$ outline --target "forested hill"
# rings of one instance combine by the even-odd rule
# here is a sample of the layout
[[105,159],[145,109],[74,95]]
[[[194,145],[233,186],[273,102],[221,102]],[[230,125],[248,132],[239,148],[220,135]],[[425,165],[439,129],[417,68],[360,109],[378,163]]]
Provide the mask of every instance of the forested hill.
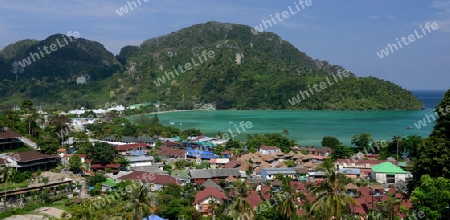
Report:
[[[16,64],[15,74],[11,72],[14,68],[14,61],[22,60],[39,47],[50,44],[62,35],[54,35],[43,41],[20,41],[3,49],[0,53],[0,93],[7,95],[0,97],[0,102],[9,103],[28,97],[33,99],[36,103],[56,101],[78,107],[92,108],[110,101],[126,105],[145,102],[161,101],[175,108],[190,108],[196,102],[212,102],[222,109],[420,109],[423,105],[410,92],[393,83],[372,77],[358,78],[353,73],[333,81],[336,73],[344,68],[324,61],[314,60],[275,34],[266,32],[256,33],[249,26],[214,22],[194,25],[163,36],[146,40],[139,46],[125,46],[115,58],[101,44],[81,38],[58,50],[49,56],[36,61],[22,71]],[[298,96],[300,91],[310,91],[314,84],[319,85],[326,80],[335,82],[322,89],[297,103],[292,103],[292,98]],[[76,83],[80,76],[88,76],[87,84]]]

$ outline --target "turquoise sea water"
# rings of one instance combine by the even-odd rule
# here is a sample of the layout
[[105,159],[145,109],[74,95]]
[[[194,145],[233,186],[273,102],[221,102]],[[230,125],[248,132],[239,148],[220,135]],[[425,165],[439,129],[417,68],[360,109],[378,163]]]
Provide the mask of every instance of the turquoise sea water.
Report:
[[[352,136],[364,132],[370,133],[375,140],[391,140],[393,135],[400,135],[405,137],[409,135],[418,135],[424,137],[428,136],[432,130],[433,124],[428,124],[420,129],[414,125],[418,120],[422,120],[426,114],[433,114],[433,109],[442,99],[445,91],[414,91],[414,95],[425,104],[425,110],[409,111],[306,111],[284,110],[246,110],[196,111],[178,112],[159,114],[158,116],[165,125],[171,125],[183,129],[194,128],[201,129],[205,135],[215,135],[219,130],[222,134],[227,133],[231,136],[229,129],[233,132],[237,139],[245,139],[248,134],[260,134],[276,132],[279,133],[286,127],[289,131],[289,137],[295,139],[300,146],[311,145],[319,146],[323,136],[328,135],[335,136],[345,144],[350,144],[350,140]],[[251,128],[244,131],[239,127],[239,135],[234,125],[238,126],[241,121],[253,123]],[[407,126],[412,126],[412,129],[406,129]]]

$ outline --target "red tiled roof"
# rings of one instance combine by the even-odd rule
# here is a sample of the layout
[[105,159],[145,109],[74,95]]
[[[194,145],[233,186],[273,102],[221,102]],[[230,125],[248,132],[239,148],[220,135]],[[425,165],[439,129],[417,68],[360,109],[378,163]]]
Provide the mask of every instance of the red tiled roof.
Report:
[[236,160],[233,160],[229,161],[229,162],[225,164],[223,168],[237,168],[235,167],[239,166],[239,162]]
[[141,181],[145,180],[147,182],[151,183],[164,185],[171,184],[177,184],[178,186],[178,182],[176,178],[169,175],[156,174],[148,172],[142,171],[134,171],[131,173],[123,176],[118,179],[123,180],[132,180]]
[[260,148],[262,150],[279,150],[279,148],[275,146],[271,146],[261,145]]
[[262,202],[261,198],[260,197],[256,191],[252,191],[248,196],[246,199],[248,202],[252,207],[254,209],[256,208],[258,204]]
[[185,157],[185,151],[183,150],[170,147],[161,147],[161,149],[159,150],[157,150],[157,155],[162,156],[176,157],[183,158]]
[[64,148],[60,148],[56,151],[59,153],[63,153],[66,152],[66,149]]
[[290,184],[294,190],[300,190],[305,193],[306,192],[307,192],[306,186],[301,182],[297,181],[291,181]]
[[166,141],[165,143],[164,141],[162,146],[167,147],[178,147],[183,145],[181,144],[176,142]]
[[224,154],[229,154],[229,155],[233,154],[233,151],[229,150],[221,152],[222,156]]
[[0,139],[1,139],[18,138],[23,136],[19,134],[12,130],[11,131],[8,127],[6,131],[3,131],[3,127],[0,127]]
[[308,157],[311,158],[317,159],[320,160],[324,160],[322,159],[326,158],[328,157],[311,154],[308,154]]
[[78,157],[82,158],[86,158],[87,155],[85,154],[77,154]]
[[104,168],[120,168],[121,165],[119,164],[105,164],[95,163],[91,165],[91,168],[97,168],[95,169]]
[[17,158],[17,160],[20,162],[26,162],[38,160],[43,159],[55,158],[59,158],[59,155],[55,154],[43,154],[38,151],[34,150],[35,151],[31,151],[18,153],[17,152],[15,156],[12,157]]
[[121,164],[108,164],[107,163],[106,168],[114,168],[116,169],[120,168]]
[[271,195],[270,194],[271,188],[267,186],[262,186],[261,189],[261,197],[265,200],[266,200],[270,199]]
[[396,165],[397,165],[397,162],[393,161],[383,160],[364,160],[346,159],[338,159],[337,162],[340,163],[355,163],[355,165],[367,164],[374,165],[381,164],[379,163],[386,162],[391,162]]
[[116,146],[116,149],[119,151],[127,151],[127,150],[143,148],[151,146],[149,144],[141,143],[132,143],[134,144],[130,144],[120,145]]
[[213,187],[208,187],[203,190],[196,193],[194,203],[193,201],[193,205],[198,204],[209,197],[213,197],[222,201],[228,200],[224,192],[222,192],[217,189]]

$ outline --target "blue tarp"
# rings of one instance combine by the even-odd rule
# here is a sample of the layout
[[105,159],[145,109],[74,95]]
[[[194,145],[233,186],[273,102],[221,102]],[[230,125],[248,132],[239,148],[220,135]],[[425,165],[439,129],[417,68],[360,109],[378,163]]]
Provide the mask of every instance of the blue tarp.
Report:
[[204,159],[218,158],[218,156],[212,152],[208,151],[199,150],[193,149],[188,149],[187,151],[186,149],[187,155],[188,156],[193,157],[197,157],[195,156],[200,155],[201,158]]
[[143,220],[166,220],[156,215],[150,215],[148,216],[143,218]]

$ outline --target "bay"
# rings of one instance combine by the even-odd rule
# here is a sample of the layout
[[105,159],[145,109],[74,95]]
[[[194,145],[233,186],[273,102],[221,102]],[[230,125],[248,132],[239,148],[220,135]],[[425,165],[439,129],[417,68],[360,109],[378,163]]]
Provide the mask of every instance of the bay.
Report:
[[[248,134],[281,133],[285,127],[289,132],[288,137],[296,140],[297,145],[302,146],[321,146],[321,141],[324,136],[328,135],[337,137],[344,144],[349,145],[351,141],[352,136],[365,132],[372,134],[373,140],[391,140],[394,135],[400,135],[404,137],[411,135],[418,135],[426,138],[431,132],[434,124],[426,122],[426,126],[422,126],[419,130],[415,124],[420,120],[426,119],[426,115],[432,115],[435,107],[443,98],[445,91],[413,91],[413,94],[424,103],[424,109],[412,111],[334,111],[321,110],[319,111],[289,110],[231,110],[209,111],[195,111],[173,112],[158,114],[159,119],[165,125],[169,125],[177,127],[183,130],[190,128],[195,128],[199,129],[206,135],[211,136],[216,135],[219,130],[222,134],[227,133],[231,136],[236,134],[235,138],[242,140],[246,139]],[[250,122],[252,127],[244,131],[240,126],[241,122]],[[147,117],[153,117],[152,113]],[[407,129],[408,125],[413,128]]]

